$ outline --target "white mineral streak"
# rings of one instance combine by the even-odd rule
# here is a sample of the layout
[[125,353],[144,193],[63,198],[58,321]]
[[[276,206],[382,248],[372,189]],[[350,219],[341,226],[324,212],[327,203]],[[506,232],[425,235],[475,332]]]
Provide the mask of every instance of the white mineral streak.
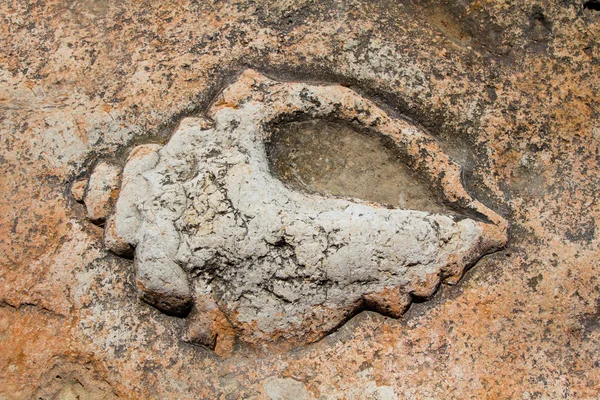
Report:
[[[484,254],[504,245],[506,241],[506,221],[469,196],[460,182],[460,168],[446,156],[426,134],[402,120],[393,119],[369,101],[344,87],[275,82],[253,71],[246,71],[217,101],[207,113],[214,122],[200,118],[185,118],[165,147],[146,145],[135,148],[124,169],[122,187],[115,211],[106,228],[106,246],[118,254],[125,255],[134,248],[138,283],[142,298],[164,311],[184,316],[193,303],[193,286],[210,292],[241,338],[249,342],[272,341],[282,339],[300,343],[317,340],[365,305],[396,317],[410,304],[410,294],[426,297],[434,293],[442,279],[458,280],[466,267]],[[422,172],[432,186],[436,184],[448,202],[478,213],[486,222],[467,218],[459,220],[449,215],[434,215],[414,210],[389,209],[377,204],[298,192],[288,188],[270,173],[264,145],[269,135],[268,124],[299,113],[312,118],[336,118],[356,121],[392,138],[409,161],[409,166]]]

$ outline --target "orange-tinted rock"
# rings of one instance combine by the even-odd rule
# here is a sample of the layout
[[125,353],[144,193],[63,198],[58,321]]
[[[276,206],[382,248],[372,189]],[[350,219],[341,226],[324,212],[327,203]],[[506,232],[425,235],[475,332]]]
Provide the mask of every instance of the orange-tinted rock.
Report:
[[[264,398],[283,396],[322,398],[594,399],[600,397],[600,320],[599,185],[600,18],[591,1],[365,1],[183,2],[176,7],[164,2],[68,2],[56,0],[33,2],[0,1],[0,122],[0,397],[13,400],[99,393],[133,399]],[[440,292],[427,302],[413,305],[399,320],[368,311],[356,315],[331,335],[290,352],[260,353],[237,344],[229,357],[218,357],[210,350],[182,341],[186,321],[165,315],[137,299],[131,260],[116,257],[102,247],[102,229],[86,221],[85,209],[71,198],[72,179],[92,172],[90,160],[110,160],[121,167],[128,152],[138,143],[165,143],[182,116],[205,112],[219,91],[249,66],[275,79],[346,86],[395,114],[407,116],[430,134],[441,149],[464,167],[465,191],[508,220],[511,240],[506,249],[478,260],[464,276],[450,264],[441,276]],[[329,324],[331,315],[323,310],[313,323]],[[448,289],[443,279],[457,284]]]

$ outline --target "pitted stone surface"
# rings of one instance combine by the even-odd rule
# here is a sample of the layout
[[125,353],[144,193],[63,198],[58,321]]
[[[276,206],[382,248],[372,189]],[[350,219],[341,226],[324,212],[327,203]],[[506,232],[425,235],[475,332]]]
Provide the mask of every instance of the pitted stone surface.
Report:
[[[394,317],[400,316],[411,302],[411,296],[430,297],[443,278],[455,283],[466,268],[484,254],[503,246],[506,241],[506,221],[469,196],[460,182],[460,167],[442,153],[432,139],[412,125],[390,117],[371,102],[340,86],[318,86],[299,83],[279,83],[249,70],[222,94],[207,113],[214,123],[204,118],[185,118],[165,146],[143,145],[133,151],[124,170],[120,197],[106,231],[106,245],[116,253],[125,255],[135,248],[135,264],[141,297],[161,310],[177,315],[186,315],[193,305],[194,297],[213,298],[242,340],[254,344],[284,340],[291,344],[308,343],[317,340],[338,326],[357,310],[366,307]],[[482,216],[485,221],[413,210],[390,209],[376,203],[298,192],[288,188],[270,173],[264,143],[270,137],[269,124],[299,115],[355,121],[393,139],[410,166],[440,190],[448,203]],[[207,345],[214,346],[215,333],[206,333]]]

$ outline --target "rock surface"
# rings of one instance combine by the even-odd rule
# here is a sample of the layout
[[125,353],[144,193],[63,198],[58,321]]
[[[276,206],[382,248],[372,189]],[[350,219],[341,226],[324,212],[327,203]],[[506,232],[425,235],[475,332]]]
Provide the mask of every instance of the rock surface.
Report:
[[[89,179],[83,200],[85,204],[87,212],[87,218],[91,221],[98,224],[103,224],[110,213],[118,195],[120,182],[120,170],[117,166],[102,162],[96,165]],[[78,202],[81,198],[79,182],[74,185],[74,197]]]
[[[270,398],[299,392],[310,398],[597,398],[600,394],[600,317],[598,207],[600,126],[598,104],[600,93],[600,18],[592,2],[575,0],[538,1],[349,1],[195,2],[69,2],[53,0],[42,2],[1,2],[0,95],[0,335],[0,398],[23,399],[75,395],[91,398]],[[454,288],[443,286],[431,301],[414,305],[398,320],[370,312],[360,313],[332,335],[292,352],[258,354],[230,340],[217,353],[181,340],[187,321],[161,312],[138,300],[133,261],[113,255],[104,248],[104,230],[86,221],[86,209],[70,196],[73,183],[90,173],[97,159],[122,167],[135,145],[153,143],[163,147],[184,116],[196,116],[208,109],[214,97],[249,67],[280,81],[328,83],[347,87],[395,116],[402,116],[433,136],[441,149],[464,167],[463,182],[468,193],[510,221],[510,241],[504,250],[482,258]],[[122,255],[133,251],[122,241]]]

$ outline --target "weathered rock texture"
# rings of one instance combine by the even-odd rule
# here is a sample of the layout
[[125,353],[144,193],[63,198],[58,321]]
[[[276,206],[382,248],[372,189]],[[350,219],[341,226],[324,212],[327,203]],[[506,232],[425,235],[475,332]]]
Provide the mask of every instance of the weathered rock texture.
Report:
[[[125,166],[121,195],[106,230],[105,243],[114,253],[126,256],[135,247],[135,268],[142,299],[173,315],[186,316],[196,297],[212,297],[244,341],[258,345],[276,341],[282,347],[319,340],[364,306],[397,318],[410,306],[412,296],[429,298],[442,280],[457,282],[465,268],[485,254],[506,244],[507,222],[468,194],[461,183],[459,166],[441,151],[433,139],[404,120],[393,119],[371,102],[344,87],[332,85],[318,86],[299,83],[279,83],[248,69],[219,96],[207,114],[212,119],[185,118],[165,146],[143,145],[134,149]],[[306,194],[288,188],[271,174],[265,146],[271,135],[270,125],[291,118],[333,118],[363,126],[390,140],[402,158],[440,191],[446,203],[480,219],[458,218],[415,210],[389,209],[380,204]],[[103,174],[117,175],[100,163],[94,170],[91,180],[106,181],[97,177]],[[204,345],[215,346],[215,338],[206,332]],[[207,322],[206,331],[214,330]]]
[[[513,399],[596,398],[600,395],[599,249],[598,204],[600,127],[598,100],[600,93],[600,20],[595,2],[585,0],[349,1],[310,0],[201,2],[11,1],[0,2],[0,255],[0,398],[21,399],[75,396],[91,398],[351,398],[509,398]],[[434,138],[442,151],[464,167],[463,182],[468,193],[508,220],[511,228],[507,248],[483,258],[449,291],[444,284],[430,302],[414,305],[398,320],[367,312],[360,313],[334,334],[291,352],[259,354],[234,341],[220,345],[217,332],[200,329],[208,320],[232,338],[218,307],[208,301],[190,312],[191,325],[139,301],[133,262],[105,250],[102,228],[86,221],[86,208],[70,195],[75,181],[86,180],[98,161],[122,167],[135,145],[153,143],[163,146],[185,116],[199,117],[218,93],[248,67],[279,80],[341,85],[372,101],[393,116],[411,121]],[[181,339],[183,331],[188,340],[215,341],[216,353]]]
[[116,166],[102,162],[95,167],[90,177],[84,197],[81,197],[80,192],[79,182],[76,182],[72,189],[75,199],[80,201],[82,199],[86,206],[87,214],[87,218],[91,221],[98,224],[103,224],[110,213],[119,191],[120,171]]

